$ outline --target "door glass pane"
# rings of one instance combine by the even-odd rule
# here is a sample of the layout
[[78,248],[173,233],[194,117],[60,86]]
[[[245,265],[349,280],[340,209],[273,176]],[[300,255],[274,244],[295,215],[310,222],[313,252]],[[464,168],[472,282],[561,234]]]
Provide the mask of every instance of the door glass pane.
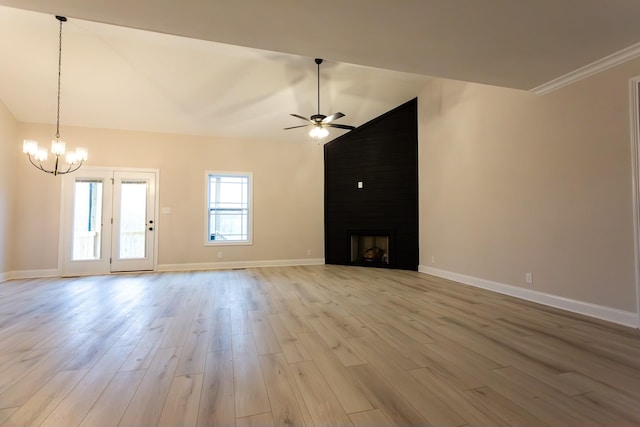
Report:
[[102,203],[103,197],[102,198],[103,185],[101,180],[87,180],[79,179],[75,181],[72,253],[72,260],[96,260],[101,258]]
[[147,190],[147,181],[122,181],[121,188],[120,213],[119,248],[119,259],[144,258],[146,255],[146,237],[145,233],[147,210],[146,212]]

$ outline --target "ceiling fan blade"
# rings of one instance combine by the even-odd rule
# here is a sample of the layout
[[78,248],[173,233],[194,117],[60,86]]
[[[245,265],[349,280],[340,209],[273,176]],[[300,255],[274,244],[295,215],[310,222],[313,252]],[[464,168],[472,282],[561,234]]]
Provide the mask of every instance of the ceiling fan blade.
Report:
[[343,129],[352,130],[356,129],[356,127],[354,126],[338,124],[329,123],[324,125],[324,126],[329,127],[331,127]]
[[302,125],[289,127],[282,129],[285,130],[286,130],[298,128],[310,126],[309,124],[305,125]]
[[340,112],[338,112],[326,117],[322,120],[322,123],[326,124],[343,117],[346,115]]
[[290,114],[291,116],[302,119],[303,120],[313,123],[314,122],[309,119],[309,118],[301,116],[302,115],[294,114]]

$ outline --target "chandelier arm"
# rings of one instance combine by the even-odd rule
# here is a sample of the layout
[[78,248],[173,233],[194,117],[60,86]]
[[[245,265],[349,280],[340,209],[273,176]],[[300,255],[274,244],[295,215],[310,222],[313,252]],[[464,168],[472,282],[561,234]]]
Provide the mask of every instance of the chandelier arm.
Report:
[[59,160],[59,156],[56,156],[56,160],[55,165],[53,170],[45,169],[40,161],[34,162],[31,155],[27,154],[28,159],[33,166],[45,173],[52,174],[55,176],[74,172],[78,170],[83,165],[84,161],[82,159],[74,168],[74,164],[70,164],[65,170],[59,170],[60,163]]
[[49,174],[53,174],[53,172],[48,170],[43,167],[40,161],[38,161],[38,164],[34,163],[30,154],[27,154],[29,160],[32,165],[38,169],[44,172]]
[[57,175],[61,175],[73,172],[78,169],[79,169],[80,165],[79,165],[74,169],[72,171],[73,164],[69,164],[66,170],[62,171],[61,170],[57,171]]
[[74,165],[69,165],[69,166],[66,171],[60,171],[59,170],[58,175],[68,174],[66,173],[72,173],[76,171],[82,166],[83,162],[84,161],[80,161],[78,165],[73,168],[71,167]]

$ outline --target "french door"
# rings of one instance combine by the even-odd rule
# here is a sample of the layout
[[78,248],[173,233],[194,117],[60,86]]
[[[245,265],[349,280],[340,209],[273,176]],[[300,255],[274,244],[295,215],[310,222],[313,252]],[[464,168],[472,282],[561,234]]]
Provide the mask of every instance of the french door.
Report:
[[155,216],[156,204],[156,172],[83,168],[78,172],[64,176],[63,207],[62,260],[63,275],[94,274],[102,274],[114,272],[155,270],[156,240],[155,236],[156,222]]

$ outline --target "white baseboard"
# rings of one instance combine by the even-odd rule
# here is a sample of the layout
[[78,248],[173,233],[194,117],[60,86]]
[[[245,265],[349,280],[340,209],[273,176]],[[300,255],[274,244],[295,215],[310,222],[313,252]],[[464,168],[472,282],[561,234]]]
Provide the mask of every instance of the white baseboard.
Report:
[[312,259],[275,260],[238,261],[226,262],[192,263],[176,264],[164,264],[158,265],[157,271],[180,271],[203,270],[226,269],[251,268],[254,267],[299,266],[308,265],[320,265],[325,263],[324,258],[314,258]]
[[[224,262],[202,263],[166,264],[161,264],[157,266],[157,272],[176,271],[208,270],[223,269],[232,269],[258,267],[293,266],[314,265],[321,265],[325,263],[324,258],[314,258],[312,259],[273,260],[244,261]],[[62,272],[57,269],[25,270],[0,273],[0,282],[13,279],[30,279],[35,278],[58,277],[62,277]]]
[[640,316],[638,313],[630,312],[571,299],[492,281],[420,265],[418,269],[419,272],[455,281],[464,284],[496,292],[529,301],[596,318],[618,324],[635,328],[640,327]]
[[42,269],[38,270],[22,270],[7,272],[0,276],[0,281],[15,279],[32,279],[37,278],[58,277],[61,275],[61,271],[57,269]]

